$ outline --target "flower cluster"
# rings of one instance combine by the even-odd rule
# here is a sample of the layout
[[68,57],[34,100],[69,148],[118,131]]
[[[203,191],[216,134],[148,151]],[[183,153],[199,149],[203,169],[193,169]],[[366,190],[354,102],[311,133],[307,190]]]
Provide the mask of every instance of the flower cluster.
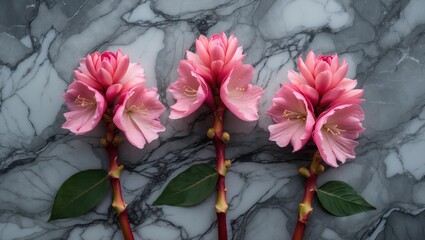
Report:
[[301,57],[297,60],[300,73],[289,71],[288,76],[290,82],[285,82],[275,95],[272,101],[272,106],[267,112],[276,124],[269,125],[270,140],[275,141],[280,147],[284,147],[291,143],[294,151],[298,151],[312,138],[325,162],[331,166],[338,167],[337,160],[343,163],[349,158],[355,158],[354,148],[359,144],[355,140],[364,129],[361,122],[364,118],[364,113],[359,104],[363,101],[362,96],[363,90],[353,88],[358,84],[356,80],[345,78],[348,68],[346,61],[340,65],[337,54],[330,56],[317,56],[311,51],[304,62]]
[[166,130],[159,122],[159,116],[165,111],[165,107],[161,103],[158,98],[157,90],[153,88],[146,88],[143,68],[138,64],[128,62],[130,58],[119,50],[115,53],[108,51],[101,54],[97,52],[91,54],[80,60],[80,66],[74,73],[76,79],[69,86],[64,96],[67,106],[71,111],[64,114],[67,121],[62,126],[79,135],[87,133],[97,126],[103,117],[111,119],[116,126],[124,132],[129,142],[140,149],[146,144],[159,137],[157,133]]
[[170,118],[175,119],[182,118],[192,113],[204,103],[213,107],[214,101],[214,97],[219,96],[221,100],[227,108],[239,118],[245,121],[254,121],[258,119],[258,102],[263,92],[262,88],[249,84],[254,74],[254,69],[251,65],[241,63],[245,56],[242,52],[242,47],[238,47],[238,39],[232,35],[228,38],[223,32],[221,35],[212,35],[209,39],[202,35],[196,40],[196,53],[187,51],[187,60],[182,60],[178,68],[178,72],[179,76],[178,80],[170,85],[169,90],[173,95],[177,102],[171,108]]

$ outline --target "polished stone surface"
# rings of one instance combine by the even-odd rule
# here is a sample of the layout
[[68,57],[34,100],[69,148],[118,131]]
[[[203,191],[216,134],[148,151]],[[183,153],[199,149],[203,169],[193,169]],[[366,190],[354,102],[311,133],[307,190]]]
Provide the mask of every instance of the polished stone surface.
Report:
[[[342,218],[332,217],[317,206],[310,220],[305,239],[425,239],[425,0],[242,0],[119,1],[107,0],[66,0],[60,1],[0,0],[0,239],[122,239],[108,199],[87,215],[74,219],[47,222],[55,193],[65,179],[83,169],[106,167],[106,152],[98,145],[99,130],[84,136],[77,136],[61,128],[66,110],[62,96],[81,57],[90,52],[121,49],[128,54],[132,62],[139,62],[145,67],[148,87],[158,87],[162,103],[170,106],[174,101],[165,88],[177,77],[176,68],[186,49],[194,49],[194,40],[201,34],[209,35],[223,31],[237,36],[247,55],[245,61],[255,66],[254,83],[265,88],[266,93],[260,102],[260,121],[253,123],[243,123],[230,114],[226,117],[226,127],[233,137],[227,148],[227,158],[234,160],[227,179],[230,207],[228,217],[230,239],[263,240],[289,239],[295,225],[297,204],[302,197],[303,179],[297,175],[297,167],[307,165],[312,153],[312,147],[293,155],[290,148],[281,149],[268,140],[267,126],[272,121],[263,113],[270,105],[272,95],[286,79],[287,70],[295,67],[297,57],[311,49],[319,53],[338,53],[349,62],[349,77],[356,78],[365,90],[365,131],[356,150],[357,158],[336,169],[328,169],[319,179],[319,184],[332,179],[344,180],[356,188],[377,210]],[[141,151],[125,143],[121,148],[120,155],[126,167],[122,177],[124,192],[136,238],[149,240],[194,239],[217,239],[213,196],[199,206],[184,208],[151,205],[169,180],[193,163],[214,163],[213,146],[205,136],[206,129],[211,126],[211,118],[205,107],[184,120],[168,120],[168,112],[161,117],[168,130]]]

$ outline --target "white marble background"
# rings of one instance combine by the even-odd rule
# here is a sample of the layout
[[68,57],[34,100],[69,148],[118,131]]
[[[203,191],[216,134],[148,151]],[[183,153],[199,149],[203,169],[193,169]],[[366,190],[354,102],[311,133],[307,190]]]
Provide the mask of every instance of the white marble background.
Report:
[[[356,159],[336,169],[328,169],[319,179],[320,183],[333,179],[344,180],[356,188],[377,210],[342,218],[333,217],[317,207],[311,217],[305,239],[425,239],[425,0],[419,0],[210,0],[146,1],[80,0],[46,1],[24,0],[0,0],[0,239],[122,239],[108,199],[88,215],[73,219],[47,222],[55,193],[63,181],[80,170],[106,167],[106,154],[97,141],[100,131],[95,131],[84,137],[76,136],[62,129],[64,106],[62,95],[72,79],[72,72],[77,66],[79,58],[90,52],[121,49],[128,54],[132,62],[140,62],[145,69],[149,87],[158,87],[162,103],[170,106],[174,101],[166,91],[168,84],[176,79],[178,61],[184,57],[185,49],[194,49],[194,41],[200,34],[227,33],[236,35],[247,53],[246,62],[255,65],[254,83],[265,88],[266,93],[260,102],[261,119],[256,123],[245,124],[229,114],[225,123],[233,138],[227,149],[227,158],[233,159],[233,165],[227,179],[230,207],[228,218],[230,239],[263,240],[289,239],[295,225],[297,204],[302,197],[303,179],[297,175],[297,167],[307,165],[312,153],[311,147],[293,156],[288,149],[281,149],[268,140],[267,126],[271,120],[263,114],[270,105],[271,97],[281,82],[287,81],[287,70],[295,67],[296,58],[312,49],[319,53],[338,53],[349,61],[349,76],[358,79],[360,87],[365,89],[366,132],[361,136]],[[150,206],[168,181],[193,163],[214,162],[213,146],[205,136],[206,129],[212,124],[206,107],[186,119],[170,121],[164,113],[162,120],[168,130],[159,139],[141,151],[126,144],[121,149],[121,159],[126,165],[122,181],[136,238],[147,240],[195,239],[216,239],[214,195],[201,205],[190,208]]]

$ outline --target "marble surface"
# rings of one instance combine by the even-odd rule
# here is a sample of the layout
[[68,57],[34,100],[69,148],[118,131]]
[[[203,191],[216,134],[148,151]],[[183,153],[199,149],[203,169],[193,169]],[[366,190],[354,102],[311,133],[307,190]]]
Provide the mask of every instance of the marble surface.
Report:
[[[108,198],[91,213],[75,219],[47,222],[55,193],[63,181],[80,170],[106,167],[106,153],[98,144],[98,129],[81,138],[61,128],[65,109],[62,95],[72,79],[72,72],[77,66],[79,58],[90,52],[121,49],[128,54],[132,62],[139,62],[145,67],[148,87],[158,87],[162,103],[169,107],[174,101],[165,88],[177,78],[176,68],[186,49],[194,49],[194,40],[201,34],[234,33],[244,47],[247,62],[255,66],[254,83],[265,88],[266,93],[260,102],[260,121],[247,124],[229,114],[226,118],[226,127],[233,137],[227,148],[227,158],[234,160],[227,181],[230,206],[228,217],[230,239],[263,240],[289,239],[295,226],[297,205],[302,197],[303,179],[297,175],[297,167],[307,165],[312,154],[311,146],[293,156],[290,149],[281,149],[268,140],[267,126],[272,121],[263,113],[270,105],[272,95],[286,79],[287,70],[295,67],[297,57],[311,49],[319,53],[338,53],[349,62],[349,76],[358,79],[360,87],[365,89],[365,133],[361,136],[356,159],[336,169],[328,169],[320,176],[319,183],[335,179],[344,180],[356,188],[377,210],[336,219],[316,206],[304,239],[425,239],[425,0],[218,0],[140,1],[86,0],[41,1],[27,0],[0,0],[0,239],[122,239]],[[131,221],[137,239],[152,240],[193,239],[217,239],[213,196],[199,206],[184,208],[151,205],[169,180],[193,163],[214,163],[213,146],[204,134],[211,125],[211,117],[204,108],[183,120],[168,120],[167,113],[161,118],[167,129],[159,139],[140,151],[126,143],[120,148],[121,160],[127,165],[122,177],[125,198],[128,202]]]

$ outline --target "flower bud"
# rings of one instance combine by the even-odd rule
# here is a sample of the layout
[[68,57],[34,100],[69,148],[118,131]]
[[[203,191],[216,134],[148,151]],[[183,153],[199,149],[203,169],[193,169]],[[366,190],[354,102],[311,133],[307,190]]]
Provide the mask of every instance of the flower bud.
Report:
[[112,122],[110,124],[109,122],[108,128],[111,130],[115,130],[116,129],[116,125]]
[[100,137],[99,142],[103,147],[106,147],[108,143],[106,139],[107,138],[101,138]]
[[209,128],[207,132],[207,137],[211,139],[214,138],[215,134],[215,132],[214,128]]
[[316,169],[316,173],[319,174],[323,172],[324,172],[325,168],[322,164],[319,164]]
[[108,132],[106,135],[106,139],[108,142],[112,142],[114,137],[113,133]]
[[230,140],[230,134],[227,132],[223,132],[222,137],[221,135],[221,139],[224,143],[228,143]]
[[121,135],[117,135],[117,137],[116,135],[113,141],[113,143],[116,147],[117,146],[122,142],[122,136]]
[[228,173],[227,172],[231,165],[231,160],[226,160],[225,159],[224,164],[221,168],[222,169],[218,169],[219,174],[223,176],[224,176]]
[[306,178],[310,177],[310,173],[308,169],[304,167],[302,167],[298,169],[298,171],[300,175]]

